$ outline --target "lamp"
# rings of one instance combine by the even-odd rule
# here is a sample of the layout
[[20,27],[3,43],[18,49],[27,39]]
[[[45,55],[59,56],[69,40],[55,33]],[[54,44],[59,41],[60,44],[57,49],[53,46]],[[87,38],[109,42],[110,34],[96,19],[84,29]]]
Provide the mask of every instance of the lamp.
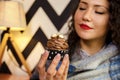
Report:
[[6,45],[8,40],[10,40],[19,58],[26,69],[29,75],[31,75],[31,72],[24,58],[24,57],[21,52],[17,46],[14,41],[14,38],[11,33],[13,31],[21,31],[25,30],[26,25],[25,14],[23,9],[23,5],[21,3],[14,1],[13,1],[4,0],[0,1],[0,30],[4,30],[6,32],[3,37],[2,41],[0,45],[0,67],[1,65],[2,59],[4,51]]

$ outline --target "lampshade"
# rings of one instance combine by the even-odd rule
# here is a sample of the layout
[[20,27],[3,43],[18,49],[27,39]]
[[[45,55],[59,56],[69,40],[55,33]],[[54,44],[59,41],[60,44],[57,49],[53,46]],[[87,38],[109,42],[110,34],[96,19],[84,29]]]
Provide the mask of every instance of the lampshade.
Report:
[[11,1],[2,1],[4,0],[0,1],[0,29],[3,30],[7,30],[5,29],[9,28],[9,30],[24,30],[26,26],[26,22],[25,13],[23,7],[23,6],[20,2],[14,1],[9,0]]

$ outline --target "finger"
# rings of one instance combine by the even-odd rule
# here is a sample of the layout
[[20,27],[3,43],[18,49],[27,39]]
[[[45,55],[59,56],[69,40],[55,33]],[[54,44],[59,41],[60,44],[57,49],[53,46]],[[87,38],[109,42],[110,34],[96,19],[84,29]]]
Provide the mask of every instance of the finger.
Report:
[[67,69],[68,67],[69,58],[68,55],[67,53],[63,59],[62,63],[59,69],[58,70],[58,71],[55,77],[57,78],[55,79],[60,79],[67,75],[66,72]]
[[[57,70],[56,70],[51,74],[48,73],[46,76],[46,79],[44,80],[54,80],[54,75],[56,74]],[[56,78],[55,80],[57,80]]]
[[[66,80],[67,79],[67,75],[68,75],[69,63],[71,63],[69,62],[69,58],[68,58],[68,61],[65,69],[64,74],[65,75],[63,80]],[[69,56],[68,56],[69,57]]]
[[53,76],[55,75],[57,71],[56,72],[56,68],[60,60],[61,59],[60,54],[57,54],[54,58],[52,62],[48,68],[47,73],[47,78],[50,78],[48,79],[52,80]]
[[46,64],[47,58],[49,54],[46,50],[41,56],[40,60],[38,64],[38,69],[40,69],[46,66],[44,65]]
[[43,78],[45,75],[45,66],[47,59],[47,58],[49,54],[46,50],[44,54],[43,53],[38,64],[38,71],[40,75],[40,78]]

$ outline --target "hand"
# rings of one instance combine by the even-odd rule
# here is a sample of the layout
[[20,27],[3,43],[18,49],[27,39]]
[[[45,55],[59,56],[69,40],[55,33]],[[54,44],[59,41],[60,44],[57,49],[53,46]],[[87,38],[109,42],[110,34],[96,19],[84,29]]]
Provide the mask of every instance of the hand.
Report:
[[38,65],[38,71],[40,76],[39,79],[42,80],[66,80],[67,78],[69,63],[69,57],[67,53],[63,59],[62,63],[57,71],[56,68],[59,62],[61,57],[60,54],[57,54],[48,68],[46,72],[45,68],[46,69],[45,65],[49,54],[46,50],[45,52],[41,57],[40,61]]

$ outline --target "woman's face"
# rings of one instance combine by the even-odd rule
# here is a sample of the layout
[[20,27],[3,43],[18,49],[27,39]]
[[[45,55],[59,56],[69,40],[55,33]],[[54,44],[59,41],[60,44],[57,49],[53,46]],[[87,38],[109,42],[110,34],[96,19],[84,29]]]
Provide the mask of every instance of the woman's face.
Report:
[[106,37],[106,34],[108,30],[108,26],[109,14],[108,10],[109,6],[109,4],[107,0],[80,0],[79,6],[78,7],[75,13],[74,17],[75,25],[75,29],[80,38],[84,40],[89,40],[102,39]]

